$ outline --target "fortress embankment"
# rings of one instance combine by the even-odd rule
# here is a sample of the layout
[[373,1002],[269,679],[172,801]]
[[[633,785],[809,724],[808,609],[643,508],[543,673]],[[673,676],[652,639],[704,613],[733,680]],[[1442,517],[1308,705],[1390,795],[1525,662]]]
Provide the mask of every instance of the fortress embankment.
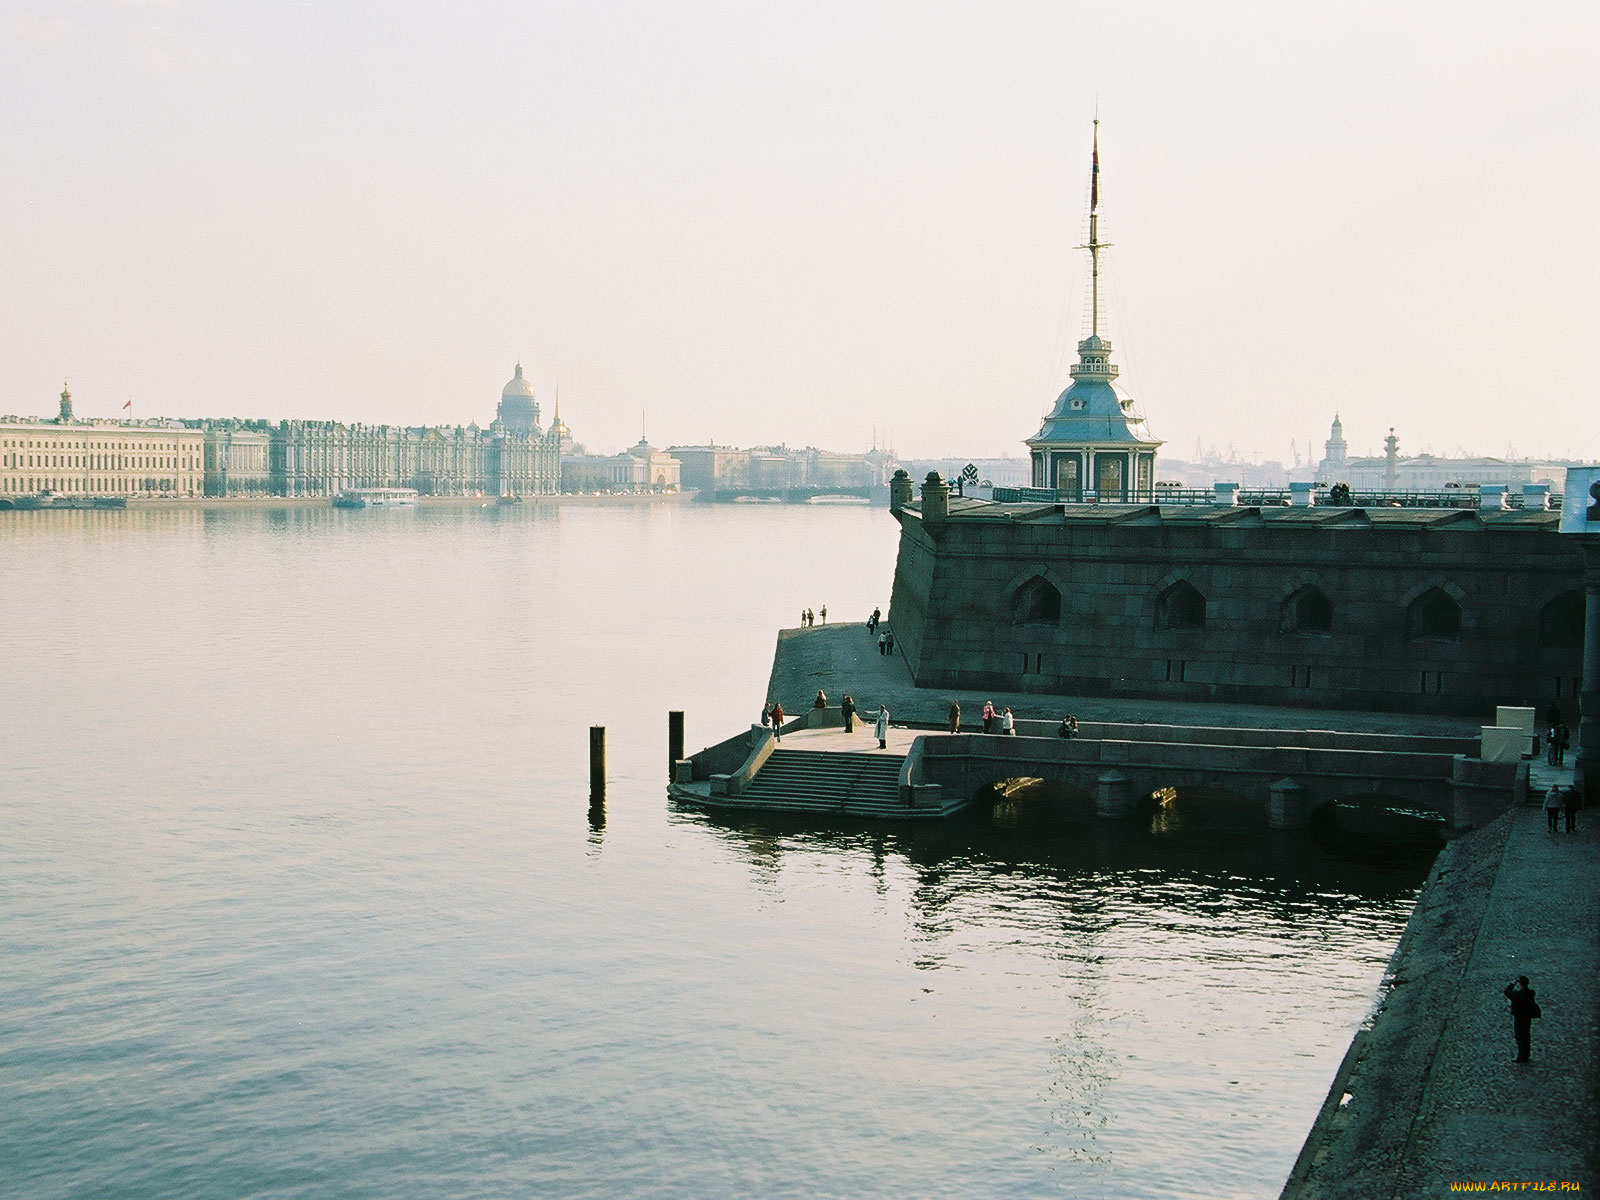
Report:
[[1109,697],[1258,704],[1304,709],[1453,714],[1494,719],[1496,705],[1576,704],[1581,687],[1585,608],[1582,548],[1558,532],[1560,513],[1538,509],[1263,507],[1232,505],[1002,503],[952,496],[943,480],[929,476],[915,504],[904,476],[892,506],[902,530],[889,612],[896,640],[917,685]]

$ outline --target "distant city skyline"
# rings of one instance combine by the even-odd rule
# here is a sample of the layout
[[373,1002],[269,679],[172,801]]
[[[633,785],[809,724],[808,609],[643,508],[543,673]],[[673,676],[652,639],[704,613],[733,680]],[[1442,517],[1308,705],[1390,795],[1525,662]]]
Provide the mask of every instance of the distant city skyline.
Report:
[[1127,386],[1170,456],[1188,457],[1197,439],[1257,462],[1316,456],[1336,411],[1356,453],[1375,452],[1393,425],[1406,451],[1600,460],[1600,289],[1593,209],[1600,185],[1600,105],[1590,79],[1600,28],[1577,3],[1547,3],[1509,20],[1489,5],[1389,7],[1367,0],[1318,11],[1267,5],[816,5],[801,9],[475,4],[460,8],[194,6],[181,0],[7,0],[0,4],[0,84],[5,172],[0,412],[47,415],[65,377],[84,416],[244,417],[420,425],[489,423],[508,365],[519,359],[547,414],[560,384],[563,416],[597,448],[635,443],[642,407],[657,444],[893,446],[902,457],[1017,456],[1062,388],[1088,317],[1084,241],[1091,119],[1099,104],[1109,333]]

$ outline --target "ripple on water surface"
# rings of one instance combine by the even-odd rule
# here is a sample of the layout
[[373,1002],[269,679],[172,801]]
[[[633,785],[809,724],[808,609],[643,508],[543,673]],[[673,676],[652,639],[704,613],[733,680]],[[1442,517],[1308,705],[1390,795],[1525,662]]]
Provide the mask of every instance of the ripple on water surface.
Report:
[[[8,709],[0,786],[0,1049],[6,1068],[0,1151],[7,1197],[816,1196],[1274,1196],[1373,993],[1427,863],[1344,863],[1307,838],[1154,824],[1116,829],[1023,811],[921,832],[714,820],[664,803],[665,710],[688,712],[691,742],[715,741],[745,724],[763,696],[775,630],[806,604],[846,615],[886,606],[896,527],[878,510],[554,509],[527,506],[357,514],[321,510],[12,514],[1,522],[0,652],[31,700]],[[589,724],[610,729],[610,784],[603,828],[590,827],[585,759]],[[783,543],[760,572],[728,568],[733,548]]]

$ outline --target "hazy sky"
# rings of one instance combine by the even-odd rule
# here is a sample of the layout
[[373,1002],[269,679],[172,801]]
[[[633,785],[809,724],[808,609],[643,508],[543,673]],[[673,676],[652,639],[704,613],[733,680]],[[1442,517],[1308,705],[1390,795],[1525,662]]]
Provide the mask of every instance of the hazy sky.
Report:
[[0,0],[0,412],[51,414],[64,376],[82,415],[218,415],[485,424],[519,357],[548,416],[559,378],[563,416],[590,448],[609,452],[638,439],[643,412],[652,442],[805,443],[861,450],[877,435],[904,454],[1016,454],[1062,386],[1085,322],[1087,169],[1096,100],[1101,114],[1103,236],[1111,239],[1108,331],[1128,385],[1174,456],[1205,445],[1289,461],[1291,442],[1320,446],[1338,409],[1353,452],[1375,451],[1392,424],[1403,450],[1600,457],[1600,19],[1591,3],[1049,3],[338,3],[189,3],[184,0]]

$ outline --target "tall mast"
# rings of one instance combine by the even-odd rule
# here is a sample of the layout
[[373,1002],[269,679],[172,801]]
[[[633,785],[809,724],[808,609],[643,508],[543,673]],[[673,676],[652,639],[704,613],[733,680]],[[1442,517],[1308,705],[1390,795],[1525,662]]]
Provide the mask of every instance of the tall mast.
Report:
[[1089,250],[1091,255],[1092,284],[1091,307],[1092,318],[1091,335],[1098,336],[1098,320],[1100,304],[1099,283],[1100,268],[1099,264],[1100,252],[1110,247],[1110,243],[1101,243],[1098,237],[1098,178],[1100,169],[1098,155],[1098,117],[1097,112],[1094,121],[1094,134],[1091,173],[1091,182],[1089,239],[1088,244],[1077,248]]

